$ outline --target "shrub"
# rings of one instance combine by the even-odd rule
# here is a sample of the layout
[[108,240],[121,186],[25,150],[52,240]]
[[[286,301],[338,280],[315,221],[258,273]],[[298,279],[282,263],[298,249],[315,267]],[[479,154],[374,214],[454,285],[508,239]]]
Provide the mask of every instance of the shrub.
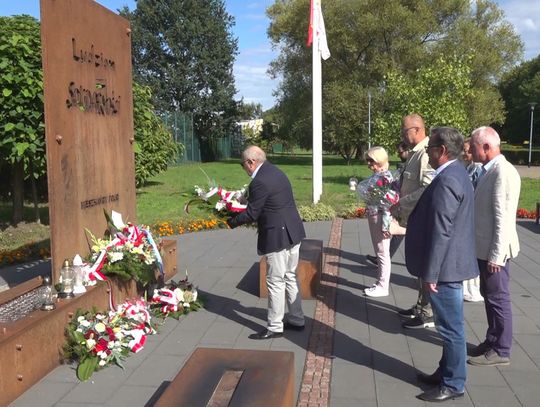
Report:
[[299,213],[302,220],[308,222],[326,220],[333,220],[336,216],[336,211],[329,205],[323,203],[319,203],[314,205],[300,205],[298,208]]

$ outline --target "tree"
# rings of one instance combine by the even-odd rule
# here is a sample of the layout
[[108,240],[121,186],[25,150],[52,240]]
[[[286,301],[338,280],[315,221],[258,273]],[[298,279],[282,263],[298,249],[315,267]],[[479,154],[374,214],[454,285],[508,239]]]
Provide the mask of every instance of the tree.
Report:
[[410,76],[394,71],[389,73],[387,77],[384,98],[385,112],[379,115],[375,122],[377,130],[374,139],[375,143],[392,149],[399,140],[400,128],[402,115],[421,112],[427,126],[451,126],[456,128],[464,134],[468,134],[479,123],[471,123],[468,113],[468,107],[475,96],[470,75],[470,60],[460,61],[456,58],[441,58],[434,61],[433,65],[423,67]]
[[166,170],[170,162],[177,154],[181,154],[184,150],[184,146],[175,142],[172,137],[171,133],[165,127],[162,120],[154,111],[152,103],[152,97],[150,88],[133,83],[133,100],[135,139],[136,143],[135,152],[135,175],[136,185],[140,186],[144,184],[148,178]]
[[24,190],[24,178],[30,178],[32,182],[34,201],[38,201],[34,180],[45,173],[45,145],[43,115],[43,87],[41,63],[41,50],[39,22],[31,16],[24,15],[9,17],[0,17],[0,145],[1,161],[9,164],[11,175],[11,187],[13,207],[11,221],[14,225],[23,220]]
[[120,13],[131,20],[134,76],[136,80],[152,89],[156,108],[161,112],[177,110],[193,114],[195,132],[201,143],[203,158],[209,160],[213,159],[216,153],[215,144],[216,139],[229,133],[235,123],[236,116],[235,89],[232,67],[237,50],[237,40],[232,37],[231,28],[235,20],[226,11],[223,0],[193,0],[189,1],[175,0],[138,0],[136,9],[131,12],[126,8]]
[[[441,0],[434,2],[419,0],[337,0],[322,3],[329,45],[332,57],[323,63],[323,136],[326,148],[339,152],[345,147],[334,143],[339,139],[333,117],[341,110],[347,112],[339,120],[350,136],[346,146],[348,150],[361,147],[367,142],[366,110],[368,90],[373,96],[372,111],[374,118],[385,110],[385,79],[391,71],[413,78],[417,70],[442,56],[456,55],[460,61],[471,58],[469,63],[471,83],[475,91],[466,110],[470,122],[490,123],[503,120],[502,103],[493,82],[506,70],[510,69],[522,55],[522,44],[493,2],[479,0],[475,5],[466,0]],[[280,54],[271,66],[272,75],[283,77],[277,93],[279,106],[283,119],[283,125],[280,129],[281,137],[290,136],[305,146],[311,145],[311,50],[305,46],[308,20],[309,0],[277,1],[267,10],[271,23],[268,33],[274,45],[279,48]],[[345,98],[339,90],[350,95]]]
[[500,83],[499,88],[503,98],[507,112],[507,119],[504,126],[501,129],[501,137],[510,142],[522,144],[521,143],[529,138],[530,126],[530,103],[536,103],[533,127],[539,130],[540,122],[538,112],[540,105],[540,55],[535,58],[520,65],[504,76]]
[[244,120],[257,119],[262,118],[263,115],[262,104],[253,102],[249,103],[245,103],[242,99],[238,104],[238,116],[240,120]]

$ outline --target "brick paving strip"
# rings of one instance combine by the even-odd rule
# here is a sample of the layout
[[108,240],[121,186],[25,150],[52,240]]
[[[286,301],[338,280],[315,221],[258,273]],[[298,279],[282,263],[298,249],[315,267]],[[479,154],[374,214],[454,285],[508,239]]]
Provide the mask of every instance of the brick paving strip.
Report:
[[328,406],[329,402],[333,347],[337,279],[338,275],[339,250],[341,246],[341,239],[343,219],[337,217],[332,224],[328,246],[324,251],[324,262],[316,305],[312,330],[309,341],[297,407],[315,406]]

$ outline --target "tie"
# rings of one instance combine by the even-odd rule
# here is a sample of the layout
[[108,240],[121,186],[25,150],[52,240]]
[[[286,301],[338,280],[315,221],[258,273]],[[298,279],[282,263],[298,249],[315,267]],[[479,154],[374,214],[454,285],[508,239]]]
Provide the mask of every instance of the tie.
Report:
[[473,173],[472,178],[473,187],[476,188],[480,179],[486,172],[484,166],[481,166]]

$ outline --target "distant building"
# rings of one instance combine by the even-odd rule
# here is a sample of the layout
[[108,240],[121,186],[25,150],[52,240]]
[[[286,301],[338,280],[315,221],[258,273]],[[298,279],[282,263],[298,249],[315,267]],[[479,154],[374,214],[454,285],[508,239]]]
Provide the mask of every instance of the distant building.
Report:
[[257,136],[262,132],[263,124],[263,119],[251,119],[249,120],[244,120],[237,122],[238,126],[240,126],[242,132],[244,132],[244,130],[249,129],[253,131],[253,136]]

